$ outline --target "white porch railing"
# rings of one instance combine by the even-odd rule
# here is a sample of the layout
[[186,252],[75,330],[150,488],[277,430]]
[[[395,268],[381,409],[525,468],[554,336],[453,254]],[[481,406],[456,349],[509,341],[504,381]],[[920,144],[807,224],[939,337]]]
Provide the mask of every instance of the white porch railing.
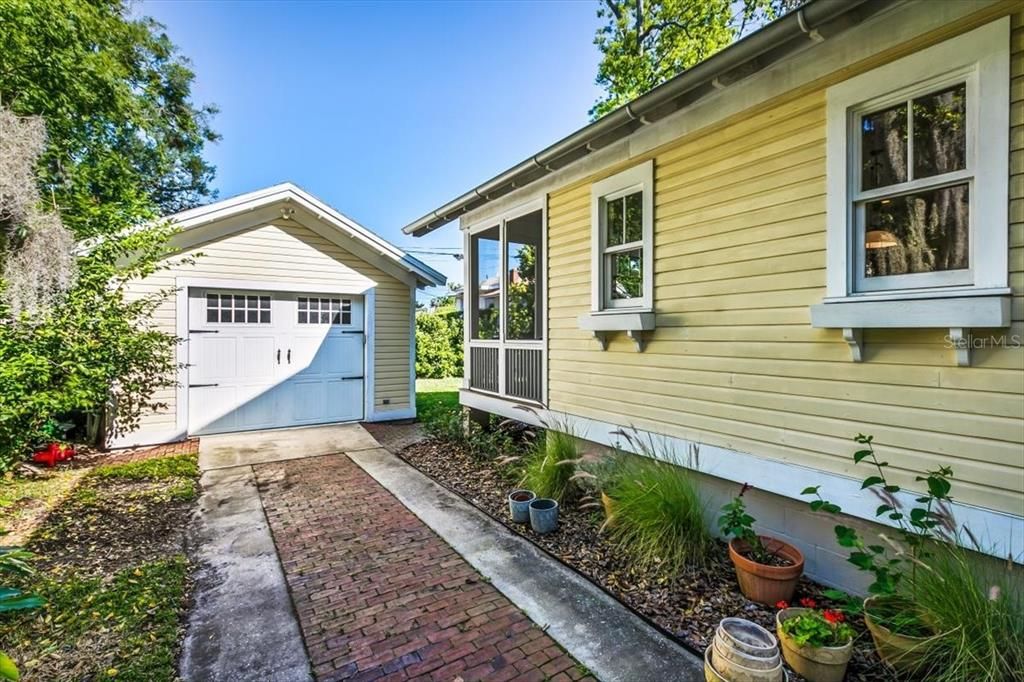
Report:
[[517,400],[543,404],[545,396],[544,389],[545,373],[544,350],[542,342],[517,342],[477,341],[470,341],[466,354],[468,383],[470,388]]

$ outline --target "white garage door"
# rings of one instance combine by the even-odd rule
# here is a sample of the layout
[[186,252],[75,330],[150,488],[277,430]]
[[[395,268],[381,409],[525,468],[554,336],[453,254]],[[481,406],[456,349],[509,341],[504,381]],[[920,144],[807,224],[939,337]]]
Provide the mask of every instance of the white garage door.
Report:
[[263,292],[211,289],[189,289],[189,384],[188,393],[189,433],[204,434],[349,421],[363,418],[364,355],[363,298],[336,294]]

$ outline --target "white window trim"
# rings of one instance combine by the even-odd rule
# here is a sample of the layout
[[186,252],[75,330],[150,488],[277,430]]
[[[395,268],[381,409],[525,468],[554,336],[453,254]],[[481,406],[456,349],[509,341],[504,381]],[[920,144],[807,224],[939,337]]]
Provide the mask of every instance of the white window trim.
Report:
[[[827,92],[827,257],[826,304],[864,300],[898,300],[930,294],[936,297],[959,297],[984,290],[997,294],[1008,293],[1009,83],[1010,18],[1006,17],[830,87]],[[950,286],[856,291],[859,254],[855,221],[852,215],[856,184],[851,172],[850,156],[852,125],[858,112],[910,95],[918,85],[946,83],[953,75],[968,76],[968,119],[975,118],[968,130],[968,167],[974,170],[971,191],[971,283]]]
[[[654,160],[648,161],[594,183],[591,188],[592,299],[592,314],[636,313],[653,310],[654,262],[653,258],[654,228]],[[638,190],[642,191],[642,212],[643,295],[639,298],[613,301],[605,293],[610,274],[604,266],[606,251],[603,247],[606,240],[602,207],[603,200],[618,198]],[[616,246],[614,250],[634,250],[632,242],[629,246]]]

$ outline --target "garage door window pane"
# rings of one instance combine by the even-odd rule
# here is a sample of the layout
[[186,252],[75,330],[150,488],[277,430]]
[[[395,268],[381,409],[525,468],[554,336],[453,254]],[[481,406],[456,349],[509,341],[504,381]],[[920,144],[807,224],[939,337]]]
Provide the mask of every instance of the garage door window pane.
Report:
[[298,315],[297,319],[299,324],[318,324],[347,325],[351,324],[351,300],[336,298],[300,297],[298,301]]
[[207,294],[205,299],[206,303],[206,322],[211,323],[252,324],[269,324],[271,320],[270,296],[261,296],[234,294]]

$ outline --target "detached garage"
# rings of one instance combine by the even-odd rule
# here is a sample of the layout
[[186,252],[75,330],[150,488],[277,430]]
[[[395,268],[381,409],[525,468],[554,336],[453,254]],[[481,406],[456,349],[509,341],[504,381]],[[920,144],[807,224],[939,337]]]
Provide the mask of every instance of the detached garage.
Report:
[[375,421],[415,417],[414,339],[415,293],[418,287],[444,284],[446,278],[294,185],[287,183],[176,214],[168,218],[181,229],[174,244],[182,251],[169,262],[194,255],[194,263],[173,265],[134,285],[138,291],[174,290],[157,313],[156,325],[179,336],[177,387],[155,397],[168,408],[144,418],[140,430],[121,439],[116,445],[169,442],[186,436],[364,420]]

